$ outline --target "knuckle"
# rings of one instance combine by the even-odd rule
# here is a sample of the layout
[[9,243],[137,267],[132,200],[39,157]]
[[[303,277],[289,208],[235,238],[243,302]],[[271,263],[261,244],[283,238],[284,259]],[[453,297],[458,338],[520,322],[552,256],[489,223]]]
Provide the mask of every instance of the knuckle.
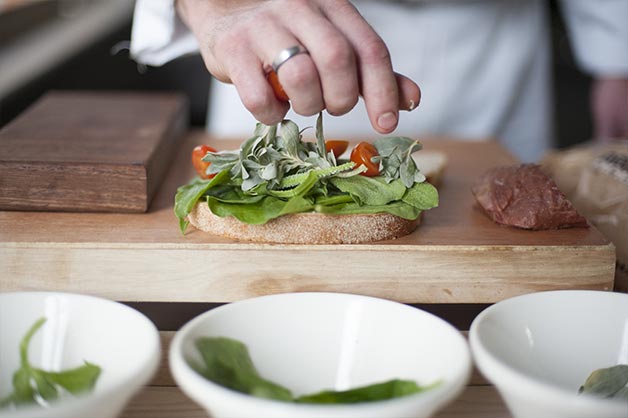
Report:
[[365,41],[361,46],[361,58],[366,64],[370,64],[379,63],[383,61],[390,61],[390,54],[386,45],[382,39],[378,37],[376,37]]
[[339,116],[347,113],[354,108],[358,101],[358,94],[344,94],[337,98],[326,100],[326,108],[329,113],[334,116]]
[[269,110],[272,109],[272,102],[271,98],[264,94],[258,93],[245,93],[240,93],[242,104],[254,115],[259,119],[262,118],[266,118],[269,113]]
[[307,65],[307,63],[300,63],[292,62],[288,69],[287,67],[282,74],[282,80],[284,84],[284,87],[289,86],[296,90],[297,89],[301,89],[317,82],[317,73],[313,65]]
[[340,39],[335,39],[326,43],[328,46],[323,53],[323,63],[324,67],[333,72],[349,71],[354,64],[355,60],[353,51],[347,41]]

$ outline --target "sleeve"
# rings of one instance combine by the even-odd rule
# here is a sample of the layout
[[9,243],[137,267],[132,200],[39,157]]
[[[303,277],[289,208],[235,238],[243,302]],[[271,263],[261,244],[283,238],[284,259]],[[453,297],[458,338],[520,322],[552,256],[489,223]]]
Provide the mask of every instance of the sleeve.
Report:
[[586,71],[595,75],[618,76],[628,76],[628,0],[562,0],[561,7],[576,58],[580,66]]
[[181,56],[198,52],[198,43],[193,35],[177,15],[173,0],[137,0],[134,12],[130,50],[131,57],[139,63],[155,66],[160,66]]

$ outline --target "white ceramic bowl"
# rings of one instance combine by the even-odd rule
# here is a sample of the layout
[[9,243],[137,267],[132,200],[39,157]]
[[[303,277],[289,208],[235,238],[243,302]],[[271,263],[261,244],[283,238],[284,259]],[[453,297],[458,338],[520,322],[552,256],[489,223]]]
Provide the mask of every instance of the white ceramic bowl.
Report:
[[593,370],[628,362],[628,294],[594,291],[576,291],[541,292],[512,298],[498,303],[485,310],[473,321],[470,332],[470,340],[473,356],[480,370],[497,387],[513,415],[518,418],[624,418],[628,417],[628,403],[603,399],[578,394],[578,389]]
[[45,370],[60,370],[81,366],[85,360],[100,366],[102,370],[93,392],[79,397],[67,397],[47,408],[35,406],[18,409],[0,409],[0,418],[81,418],[90,417],[107,418],[117,416],[135,392],[147,383],[156,370],[160,355],[160,345],[158,332],[152,322],[139,312],[122,304],[99,298],[74,294],[37,292],[0,293],[0,399],[12,392],[12,375],[19,365],[19,343],[29,328],[41,317],[45,316],[47,321],[32,338],[29,348],[29,359],[32,364]]
[[[467,343],[457,330],[436,316],[402,304],[364,296],[330,293],[288,293],[250,299],[222,306],[201,315],[189,322],[175,335],[170,350],[170,367],[175,379],[184,392],[202,406],[215,418],[233,417],[246,418],[360,417],[428,417],[457,396],[467,383],[471,364]],[[422,386],[442,379],[441,385],[425,392],[391,400],[345,405],[318,405],[289,403],[258,398],[233,391],[207,380],[190,367],[188,361],[200,362],[200,357],[194,345],[196,339],[203,336],[223,336],[239,340],[247,345],[254,364],[263,377],[287,387],[296,395],[318,392],[325,389],[341,390],[397,378],[414,380]]]

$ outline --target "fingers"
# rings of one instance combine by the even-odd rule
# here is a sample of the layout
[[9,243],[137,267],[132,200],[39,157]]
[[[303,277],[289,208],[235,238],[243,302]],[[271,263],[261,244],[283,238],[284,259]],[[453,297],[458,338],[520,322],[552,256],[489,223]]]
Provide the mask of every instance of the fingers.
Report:
[[[306,54],[299,54],[290,58],[281,65],[277,72],[280,82],[291,101],[292,106],[296,113],[307,116],[314,115],[325,108],[325,102],[317,69],[310,55]],[[256,54],[265,62],[265,71],[270,71],[270,64],[282,50],[294,46],[303,44],[279,19],[269,18],[259,22],[258,30],[266,36],[256,38],[252,46]]]
[[350,3],[343,3],[341,7],[330,2],[325,10],[327,16],[344,34],[356,52],[359,73],[361,77],[360,87],[371,123],[376,131],[384,134],[392,132],[398,124],[398,112],[400,108],[400,95],[403,102],[417,98],[416,88],[411,89],[407,79],[403,79],[403,91],[399,90],[396,77],[392,69],[392,65],[388,49],[383,41]]
[[266,75],[263,69],[263,65],[257,57],[244,48],[237,48],[232,52],[228,70],[231,76],[231,80],[236,88],[243,104],[252,114],[257,120],[267,125],[273,125],[279,123],[283,118],[289,109],[289,104],[277,99],[270,84],[267,82]]
[[399,99],[398,104],[400,110],[412,111],[420,104],[421,98],[421,91],[419,87],[415,82],[403,75],[395,73],[396,83],[397,81]]
[[[291,0],[291,7],[289,16],[285,23],[287,27],[301,42],[308,50],[312,61],[318,74],[324,102],[324,107],[331,115],[341,115],[350,111],[358,103],[359,92],[358,74],[356,60],[353,48],[341,31],[331,23],[318,7],[308,2]],[[280,71],[284,72],[282,82],[291,83],[290,74],[298,63],[290,61]],[[297,111],[296,97],[290,96]]]

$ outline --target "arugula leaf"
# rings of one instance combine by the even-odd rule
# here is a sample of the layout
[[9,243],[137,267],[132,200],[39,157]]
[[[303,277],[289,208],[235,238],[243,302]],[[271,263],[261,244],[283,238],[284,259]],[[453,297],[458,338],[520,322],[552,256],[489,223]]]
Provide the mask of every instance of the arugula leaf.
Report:
[[197,371],[210,380],[225,387],[241,392],[264,398],[288,401],[292,401],[292,395],[290,391],[282,386],[261,377],[253,364],[246,346],[237,340],[221,337],[203,337],[196,340],[196,346],[202,356],[204,363],[202,367],[197,367]]
[[38,397],[47,401],[59,399],[60,387],[73,394],[79,394],[93,389],[101,372],[101,367],[87,362],[82,366],[72,369],[59,372],[51,372],[32,367],[28,359],[28,348],[33,335],[45,324],[46,318],[39,318],[31,327],[22,339],[19,346],[20,356],[20,368],[13,374],[13,393],[0,400],[0,407],[5,407],[13,404],[18,405],[38,403]]

